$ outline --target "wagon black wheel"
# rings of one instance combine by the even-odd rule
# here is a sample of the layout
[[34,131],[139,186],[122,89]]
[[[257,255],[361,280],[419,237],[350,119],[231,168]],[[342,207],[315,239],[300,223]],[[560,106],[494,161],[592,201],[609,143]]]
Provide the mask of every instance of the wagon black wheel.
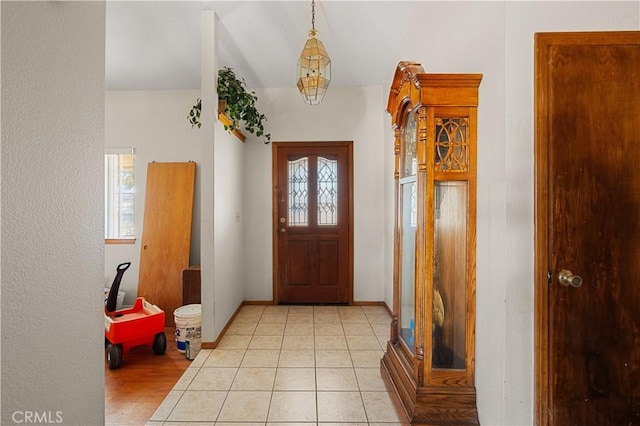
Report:
[[156,355],[160,355],[164,353],[165,353],[167,345],[167,340],[166,336],[164,332],[159,333],[154,336],[153,351]]
[[107,347],[107,362],[110,369],[116,369],[120,367],[122,363],[123,353],[123,349],[121,345],[113,344],[109,343]]

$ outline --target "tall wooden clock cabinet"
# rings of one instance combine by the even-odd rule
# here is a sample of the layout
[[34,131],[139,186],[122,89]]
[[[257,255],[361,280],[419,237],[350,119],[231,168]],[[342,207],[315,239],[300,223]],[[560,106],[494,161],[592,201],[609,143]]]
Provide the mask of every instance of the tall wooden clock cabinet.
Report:
[[399,398],[412,424],[445,425],[478,425],[474,377],[475,319],[476,156],[478,90],[482,74],[426,74],[419,63],[400,62],[396,69],[389,95],[387,108],[394,129],[395,181],[394,300],[390,338],[381,365],[390,385]]

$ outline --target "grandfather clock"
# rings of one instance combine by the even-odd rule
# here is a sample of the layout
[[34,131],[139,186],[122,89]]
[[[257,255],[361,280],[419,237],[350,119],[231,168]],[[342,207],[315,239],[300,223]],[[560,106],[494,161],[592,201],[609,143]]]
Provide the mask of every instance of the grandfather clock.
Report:
[[447,425],[478,424],[474,377],[475,315],[476,157],[478,90],[482,74],[428,74],[418,63],[400,62],[397,67],[389,94],[387,110],[390,114],[395,137],[395,189],[394,302],[390,338],[381,364],[389,383],[397,394],[412,424]]

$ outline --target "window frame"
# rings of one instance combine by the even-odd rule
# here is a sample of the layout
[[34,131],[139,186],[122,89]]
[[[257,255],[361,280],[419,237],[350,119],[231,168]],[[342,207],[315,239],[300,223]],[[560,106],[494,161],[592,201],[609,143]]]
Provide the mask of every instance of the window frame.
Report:
[[[132,194],[133,198],[133,235],[121,235],[117,233],[109,234],[109,216],[115,214],[110,210],[114,210],[111,206],[116,195],[115,190],[110,189],[109,181],[114,179],[109,175],[110,171],[107,161],[109,155],[132,155],[132,172],[135,176],[135,149],[132,147],[126,147],[124,148],[105,148],[104,156],[105,160],[104,176],[105,180],[104,197],[104,240],[105,244],[134,244],[136,240],[135,227],[135,177],[133,187],[130,192],[122,192]],[[119,220],[123,211],[116,213]]]

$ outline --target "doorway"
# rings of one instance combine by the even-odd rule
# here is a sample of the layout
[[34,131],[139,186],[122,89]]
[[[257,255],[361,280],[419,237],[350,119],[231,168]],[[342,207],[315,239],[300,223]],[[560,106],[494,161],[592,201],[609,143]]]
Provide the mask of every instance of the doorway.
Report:
[[640,32],[602,32],[598,33],[536,33],[535,84],[536,131],[535,142],[535,356],[536,422],[540,425],[572,425],[637,424],[640,420],[640,308],[640,175],[636,171],[640,153]]
[[273,142],[273,203],[274,303],[353,303],[353,238],[352,173],[353,167],[352,142]]

